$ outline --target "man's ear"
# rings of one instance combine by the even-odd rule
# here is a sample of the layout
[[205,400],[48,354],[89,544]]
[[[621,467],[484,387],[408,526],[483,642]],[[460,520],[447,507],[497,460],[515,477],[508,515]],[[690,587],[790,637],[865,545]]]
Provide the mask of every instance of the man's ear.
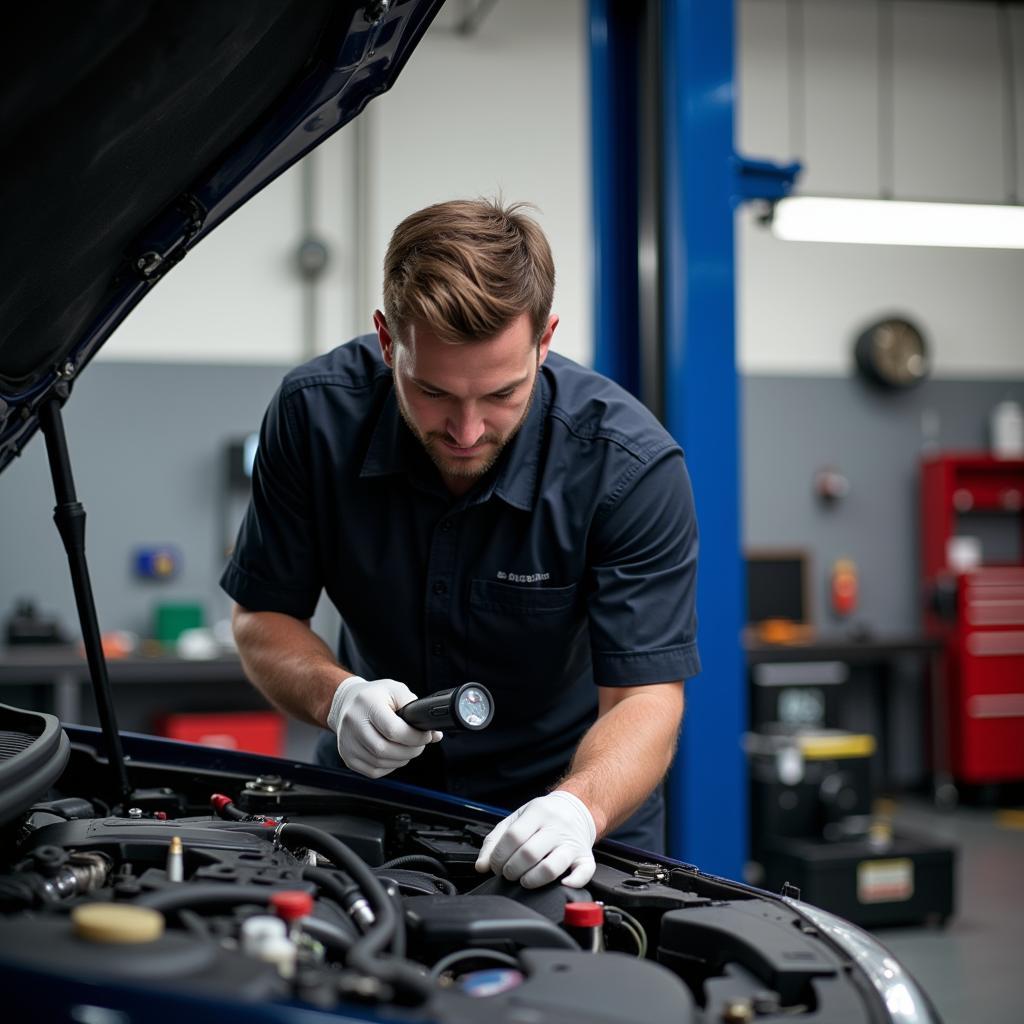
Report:
[[542,335],[538,344],[538,365],[542,364],[545,360],[547,356],[553,335],[559,323],[559,318],[557,314],[553,314],[549,316],[547,327]]
[[384,362],[389,368],[394,368],[394,342],[383,313],[378,308],[373,315],[373,321]]

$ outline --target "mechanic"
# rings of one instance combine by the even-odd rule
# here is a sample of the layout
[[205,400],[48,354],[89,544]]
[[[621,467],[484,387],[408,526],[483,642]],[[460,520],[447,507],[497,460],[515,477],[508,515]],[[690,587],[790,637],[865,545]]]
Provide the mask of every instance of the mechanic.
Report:
[[[385,257],[383,309],[372,318],[377,333],[356,339],[288,373],[265,415],[253,472],[252,498],[221,584],[235,602],[233,628],[245,671],[261,692],[282,711],[328,729],[318,747],[318,761],[375,778],[385,776],[496,805],[516,808],[486,838],[476,866],[533,887],[555,880],[583,886],[595,871],[591,845],[606,834],[656,852],[664,849],[662,779],[672,761],[684,703],[683,681],[700,671],[695,636],[696,520],[682,451],[646,408],[611,381],[552,352],[554,267],[547,239],[521,206],[476,200],[441,203],[408,216],[395,230]],[[395,712],[416,697],[477,680],[495,694],[495,720],[484,732],[424,732],[407,725]],[[343,619],[337,657],[309,626],[322,589]]]

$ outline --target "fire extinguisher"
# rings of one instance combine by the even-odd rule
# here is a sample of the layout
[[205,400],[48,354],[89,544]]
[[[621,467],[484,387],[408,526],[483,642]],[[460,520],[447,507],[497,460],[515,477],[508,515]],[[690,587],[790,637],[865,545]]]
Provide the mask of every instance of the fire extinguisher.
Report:
[[839,559],[834,563],[831,576],[830,597],[833,612],[837,617],[844,618],[850,615],[856,610],[858,598],[858,578],[856,564],[850,559]]

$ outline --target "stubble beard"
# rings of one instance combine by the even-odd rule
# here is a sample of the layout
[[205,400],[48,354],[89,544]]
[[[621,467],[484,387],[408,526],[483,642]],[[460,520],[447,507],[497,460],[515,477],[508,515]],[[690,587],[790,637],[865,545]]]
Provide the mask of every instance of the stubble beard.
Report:
[[483,461],[454,459],[445,455],[439,447],[445,440],[447,435],[441,432],[423,432],[412,421],[399,390],[394,388],[400,414],[409,429],[422,446],[443,477],[454,479],[477,479],[483,476],[494,466],[504,449],[520,430],[530,411],[536,390],[539,373],[535,375],[530,395],[520,418],[511,430],[503,436],[485,434],[478,443],[487,443],[494,446],[487,454],[482,456]]

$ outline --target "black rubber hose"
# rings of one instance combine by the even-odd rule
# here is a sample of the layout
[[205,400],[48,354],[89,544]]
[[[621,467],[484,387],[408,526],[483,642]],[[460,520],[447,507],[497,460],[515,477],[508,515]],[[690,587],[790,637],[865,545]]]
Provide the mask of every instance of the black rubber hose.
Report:
[[400,929],[404,932],[404,921],[396,914],[392,903],[379,879],[358,855],[337,838],[320,829],[305,825],[286,823],[278,828],[277,835],[282,845],[304,847],[324,855],[337,867],[347,872],[357,884],[373,909],[376,921],[356,945],[353,952],[360,954],[377,955],[389,945],[395,932]]
[[218,800],[224,800],[223,794],[213,794],[211,801],[215,812],[221,819],[232,821],[249,821],[251,816],[229,800],[223,803],[213,803],[215,797]]
[[324,855],[353,878],[370,904],[377,919],[367,932],[352,945],[347,958],[348,965],[369,975],[401,987],[424,1000],[435,992],[435,985],[408,962],[381,960],[378,955],[396,939],[403,948],[405,940],[404,923],[379,879],[358,855],[337,838],[320,829],[305,825],[284,823],[275,831],[282,845],[304,847]]
[[315,917],[310,916],[302,919],[302,929],[311,936],[322,943],[330,950],[340,955],[344,961],[349,951],[354,943],[355,939],[338,926]]
[[445,956],[434,965],[430,972],[432,977],[438,978],[446,971],[461,961],[487,961],[499,963],[503,966],[515,969],[521,969],[519,961],[514,957],[498,951],[484,948],[474,949],[468,948],[455,951]]
[[[303,867],[302,878],[313,883],[344,911],[348,912],[351,899],[354,894],[362,895],[356,884],[346,876],[339,876],[330,870],[311,866]],[[352,922],[353,934],[348,937],[348,948],[355,943],[361,933],[355,923]]]
[[436,858],[425,854],[412,854],[395,858],[382,864],[378,870],[402,867],[417,863],[427,865],[432,873],[447,877],[449,872],[443,863]]
[[345,905],[353,890],[357,889],[354,883],[336,875],[326,868],[310,866],[303,866],[302,875],[303,879],[312,882],[327,893],[342,909],[346,909]]
[[[316,884],[346,911],[353,890],[361,895],[361,890],[346,876],[342,879],[328,869],[309,866],[303,869],[303,878]],[[391,948],[392,955],[398,958],[404,957],[406,953],[404,930],[397,931],[392,939]],[[394,892],[389,894],[395,907],[396,915],[401,916],[404,912],[400,893],[396,888]],[[352,940],[349,945],[356,941]]]

